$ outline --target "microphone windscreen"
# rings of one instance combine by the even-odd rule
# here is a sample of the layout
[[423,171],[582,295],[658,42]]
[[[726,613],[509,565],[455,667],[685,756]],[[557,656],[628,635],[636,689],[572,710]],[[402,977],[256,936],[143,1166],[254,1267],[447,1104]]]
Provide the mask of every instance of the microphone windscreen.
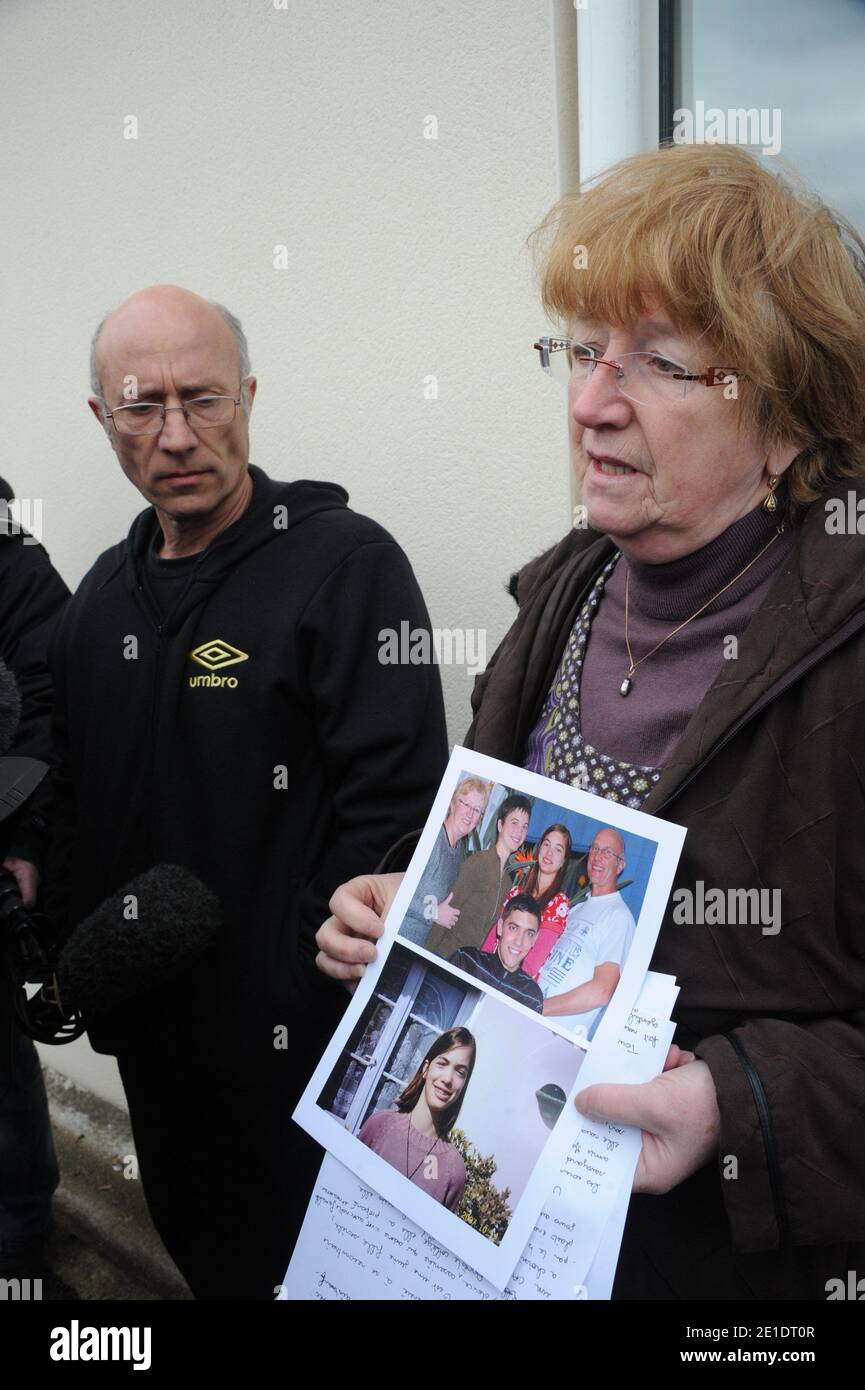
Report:
[[11,745],[21,716],[21,697],[16,679],[4,662],[0,661],[0,756],[6,755]]
[[143,873],[104,902],[74,929],[60,954],[55,972],[64,1009],[97,1014],[106,1012],[175,981],[205,954],[222,925],[222,909],[218,898],[192,872],[182,866],[158,865]]

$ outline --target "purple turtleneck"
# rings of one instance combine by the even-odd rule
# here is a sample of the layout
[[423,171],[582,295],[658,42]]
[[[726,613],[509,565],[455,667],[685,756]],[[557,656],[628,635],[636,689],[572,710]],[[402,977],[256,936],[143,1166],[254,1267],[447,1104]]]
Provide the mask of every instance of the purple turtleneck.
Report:
[[745,573],[688,626],[637,667],[629,695],[623,698],[618,692],[629,666],[625,637],[625,579],[629,570],[629,638],[635,663],[746,566],[776,533],[777,522],[760,506],[729,527],[705,547],[674,561],[656,565],[620,559],[607,582],[590,630],[581,682],[581,728],[584,739],[613,759],[642,766],[662,767],[679,741],[689,719],[717,675],[727,651],[736,647],[725,639],[742,636],[751,616],[766,596],[796,534],[789,526]]

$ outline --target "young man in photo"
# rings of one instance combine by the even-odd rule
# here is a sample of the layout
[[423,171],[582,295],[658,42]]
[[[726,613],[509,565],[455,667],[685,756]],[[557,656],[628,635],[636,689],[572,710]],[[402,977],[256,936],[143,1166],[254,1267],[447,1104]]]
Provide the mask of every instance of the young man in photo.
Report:
[[497,932],[497,950],[493,953],[485,952],[479,948],[462,948],[450,957],[451,964],[473,977],[493,987],[538,1013],[543,1011],[544,1001],[541,989],[522,969],[522,964],[535,942],[540,926],[540,911],[536,900],[527,894],[519,894],[510,901]]

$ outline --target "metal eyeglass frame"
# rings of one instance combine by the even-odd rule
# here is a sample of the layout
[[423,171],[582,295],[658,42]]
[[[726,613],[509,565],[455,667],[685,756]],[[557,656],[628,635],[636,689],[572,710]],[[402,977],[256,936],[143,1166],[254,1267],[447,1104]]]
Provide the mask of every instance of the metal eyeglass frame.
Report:
[[[616,382],[621,392],[621,362],[596,355],[587,345],[572,339],[544,336],[532,345],[539,354],[540,366],[545,373],[551,376],[550,352],[576,348],[582,349],[576,358],[596,365],[605,365],[617,370]],[[686,382],[699,382],[708,387],[728,384],[731,376],[738,380],[744,379],[737,368],[709,366],[701,373],[692,373],[671,358],[665,358],[674,365],[683,367],[682,371],[670,375],[670,380]],[[663,354],[639,352],[622,354],[623,358],[636,356],[643,357],[650,356],[663,357]]]
[[608,863],[614,860],[618,863],[624,864],[624,860],[623,856],[612,850],[606,847],[590,847],[587,855],[587,859],[593,855],[598,858],[602,859],[603,862]]
[[[170,411],[182,410],[188,427],[204,429],[216,428],[230,424],[236,417],[236,409],[242,402],[242,395],[237,398],[219,393],[211,393],[196,398],[184,405],[173,407],[166,407],[158,402],[142,401],[131,402],[127,405],[119,406],[104,412],[105,418],[114,420],[116,414],[146,405],[158,408],[161,413],[159,426],[155,430],[125,431],[121,427],[117,432],[128,437],[152,437],[161,433],[164,427],[166,414]],[[197,422],[193,427],[189,421],[190,407],[198,400],[231,400],[234,406],[234,412],[230,419],[206,424]]]

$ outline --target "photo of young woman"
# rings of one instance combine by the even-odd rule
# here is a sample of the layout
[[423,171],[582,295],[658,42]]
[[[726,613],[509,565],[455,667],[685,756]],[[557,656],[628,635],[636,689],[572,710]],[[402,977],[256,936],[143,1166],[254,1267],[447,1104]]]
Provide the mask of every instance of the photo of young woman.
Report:
[[[524,880],[513,887],[504,899],[503,914],[511,898],[518,894],[528,893],[537,901],[541,912],[540,928],[534,945],[522,964],[523,971],[535,980],[550,952],[565,928],[570,904],[568,896],[560,890],[570,861],[572,841],[568,829],[562,823],[555,823],[546,829],[537,845],[533,862]],[[497,932],[501,917],[491,927],[482,945],[482,951],[495,952],[497,948]]]
[[448,1139],[459,1114],[476,1059],[476,1040],[466,1028],[454,1027],[441,1034],[431,1046],[415,1075],[395,1101],[395,1110],[381,1111],[367,1118],[356,1137],[420,1188],[451,1211],[456,1211],[465,1186],[466,1174],[463,1159]]

